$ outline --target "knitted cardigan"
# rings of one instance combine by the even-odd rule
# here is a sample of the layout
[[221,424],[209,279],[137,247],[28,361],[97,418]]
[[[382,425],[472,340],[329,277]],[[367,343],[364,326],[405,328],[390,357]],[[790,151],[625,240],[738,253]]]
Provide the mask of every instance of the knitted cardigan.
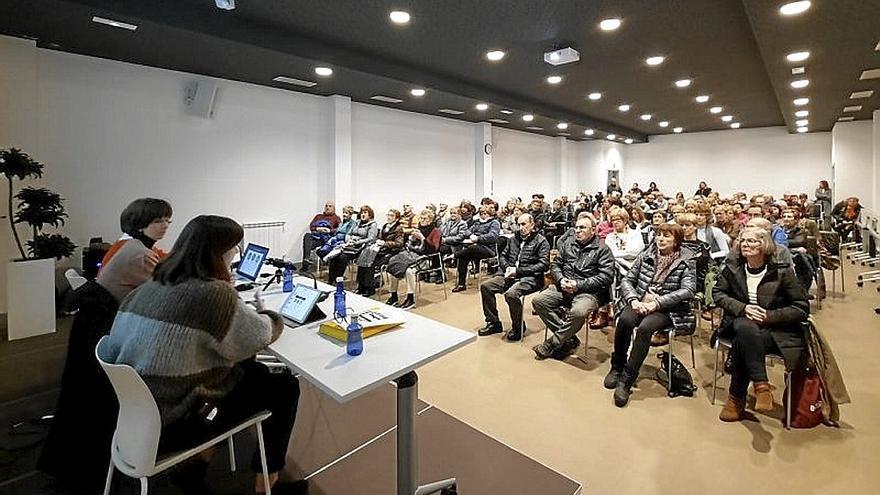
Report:
[[253,356],[279,337],[284,326],[281,317],[273,311],[256,311],[244,303],[230,284],[219,280],[191,280],[177,285],[164,285],[155,281],[147,282],[127,296],[120,306],[107,342],[101,349],[101,357],[107,362],[132,366],[144,380],[156,400],[164,426],[179,419],[207,400],[223,397],[231,391],[242,377],[237,363]]

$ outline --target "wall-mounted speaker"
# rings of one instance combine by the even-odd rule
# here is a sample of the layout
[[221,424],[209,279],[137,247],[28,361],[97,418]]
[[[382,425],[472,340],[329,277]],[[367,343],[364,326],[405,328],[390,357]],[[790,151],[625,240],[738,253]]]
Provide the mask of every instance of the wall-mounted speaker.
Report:
[[204,118],[212,118],[214,113],[214,108],[218,87],[216,82],[205,80],[200,81],[193,81],[187,84],[184,91],[184,104],[186,113],[192,115]]

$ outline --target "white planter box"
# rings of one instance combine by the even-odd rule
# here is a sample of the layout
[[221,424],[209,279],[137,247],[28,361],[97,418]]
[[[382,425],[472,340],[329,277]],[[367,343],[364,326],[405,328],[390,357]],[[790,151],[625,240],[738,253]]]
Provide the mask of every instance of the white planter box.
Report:
[[55,258],[46,260],[33,260],[17,262],[10,262],[7,267],[8,336],[9,340],[13,340],[56,332],[55,287]]

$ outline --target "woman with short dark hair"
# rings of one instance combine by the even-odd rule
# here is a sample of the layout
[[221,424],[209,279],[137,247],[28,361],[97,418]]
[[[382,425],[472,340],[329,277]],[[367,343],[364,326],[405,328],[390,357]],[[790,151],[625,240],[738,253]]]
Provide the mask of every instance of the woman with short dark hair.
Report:
[[[231,218],[201,214],[184,227],[170,255],[157,266],[152,278],[123,300],[109,336],[97,350],[104,361],[132,366],[146,383],[158,406],[162,422],[162,431],[158,448],[159,455],[193,447],[225,431],[260,411],[268,410],[273,414],[263,423],[269,481],[274,484],[285,464],[286,453],[295,418],[299,392],[298,380],[290,375],[270,373],[267,367],[252,358],[276,340],[284,327],[280,314],[264,308],[259,297],[253,302],[256,310],[244,302],[232,286],[229,267],[243,237],[243,228]],[[281,493],[302,493],[303,483],[275,483]],[[186,494],[204,491],[203,480],[187,480]],[[262,472],[260,457],[256,452],[251,463],[255,472]],[[257,476],[255,486],[257,494],[266,491],[262,476]],[[197,472],[202,476],[208,464],[203,461]]]
[[617,321],[610,370],[604,381],[604,387],[614,390],[614,404],[620,408],[626,405],[642,364],[647,356],[652,336],[655,332],[673,328],[679,334],[694,333],[696,321],[690,303],[696,291],[696,258],[691,250],[681,248],[684,234],[681,225],[663,224],[656,228],[655,243],[641,253],[620,283],[620,302],[623,306]]
[[364,248],[360,253],[357,259],[358,272],[357,277],[358,284],[357,293],[368,297],[374,295],[377,287],[376,278],[377,270],[388,262],[391,256],[399,252],[404,247],[404,231],[400,222],[401,212],[395,209],[390,209],[386,215],[386,222],[379,232],[375,241]]
[[173,212],[170,204],[166,200],[151,198],[141,198],[130,203],[123,211],[120,217],[120,227],[124,234],[119,240],[114,243],[105,255],[96,281],[120,302],[130,292],[150,278],[157,263],[167,254],[154,245],[164,237],[170,225]]
[[809,317],[809,305],[805,292],[788,263],[780,264],[776,258],[777,248],[769,231],[758,227],[747,226],[742,231],[733,256],[729,257],[713,289],[714,303],[725,311],[717,334],[731,337],[733,341],[730,360],[733,366],[728,399],[718,418],[729,423],[743,419],[749,382],[753,383],[756,411],[765,412],[772,411],[774,402],[771,387],[768,381],[765,359],[767,354],[778,354],[784,357],[787,369],[795,369],[800,363],[804,346],[804,335],[799,325]]

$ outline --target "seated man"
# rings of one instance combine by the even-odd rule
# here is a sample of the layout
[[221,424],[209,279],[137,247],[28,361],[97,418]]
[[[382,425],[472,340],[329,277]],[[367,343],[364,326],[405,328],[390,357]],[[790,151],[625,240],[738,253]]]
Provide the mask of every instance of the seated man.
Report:
[[528,214],[522,214],[518,219],[519,230],[514,237],[509,240],[499,259],[500,268],[503,274],[498,274],[481,285],[482,306],[487,325],[479,331],[480,337],[502,332],[495,298],[496,294],[503,293],[510,311],[512,326],[506,336],[508,341],[519,341],[522,337],[522,309],[521,297],[539,290],[544,286],[543,276],[549,265],[549,243],[535,228],[534,219]]
[[469,235],[467,222],[461,217],[461,209],[458,207],[452,207],[449,213],[449,218],[442,223],[441,228],[441,244],[440,251],[442,255],[457,254],[463,247],[463,242]]
[[[611,251],[607,246],[600,244],[599,239],[595,232],[596,222],[592,216],[585,216],[577,220],[574,237],[559,245],[559,258],[551,264],[551,274],[554,284],[533,299],[533,307],[552,334],[546,341],[533,348],[538,361],[551,357],[562,359],[579,346],[579,342],[575,335],[583,325],[588,315],[609,302],[610,297],[609,290],[614,278],[615,262]],[[570,307],[570,318],[563,318],[557,311],[563,307]]]
[[497,253],[497,240],[500,233],[500,222],[495,215],[494,208],[490,205],[485,205],[480,207],[478,219],[472,225],[469,230],[469,236],[462,241],[464,247],[455,254],[458,276],[456,286],[450,291],[455,293],[466,290],[466,283],[468,266],[472,262],[478,262],[483,259],[495,257]]
[[335,234],[341,222],[341,220],[335,211],[335,204],[331,201],[326,201],[323,212],[315,215],[309,225],[309,232],[305,233],[303,237],[303,256],[301,269],[305,271],[309,269],[311,252],[316,248],[324,244],[331,236]]

